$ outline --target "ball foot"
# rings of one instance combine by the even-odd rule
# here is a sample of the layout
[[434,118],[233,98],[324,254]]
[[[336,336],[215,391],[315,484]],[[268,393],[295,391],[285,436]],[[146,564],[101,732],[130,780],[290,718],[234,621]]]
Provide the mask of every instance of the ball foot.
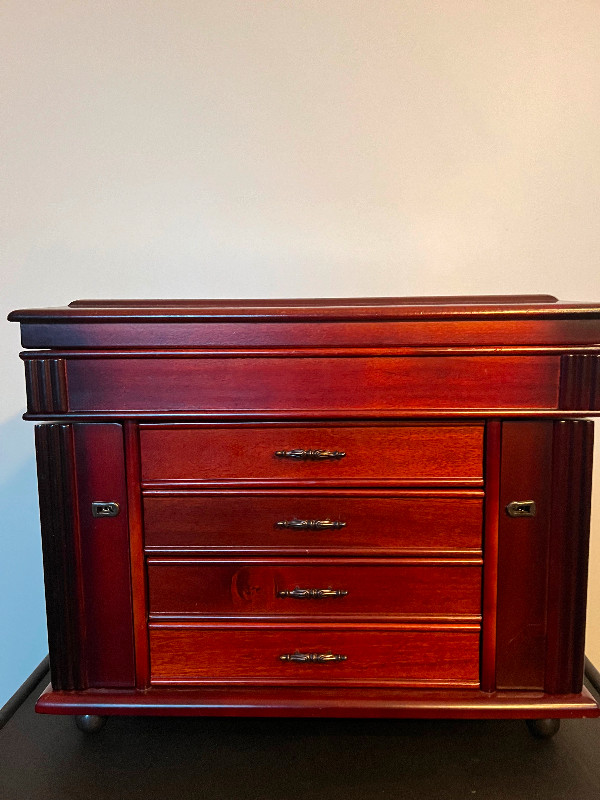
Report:
[[94,733],[100,730],[104,725],[106,721],[106,717],[94,715],[79,715],[75,717],[75,723],[78,729],[86,733]]
[[530,733],[536,738],[545,739],[553,737],[558,731],[560,727],[560,719],[537,719],[533,720],[527,720],[526,723]]

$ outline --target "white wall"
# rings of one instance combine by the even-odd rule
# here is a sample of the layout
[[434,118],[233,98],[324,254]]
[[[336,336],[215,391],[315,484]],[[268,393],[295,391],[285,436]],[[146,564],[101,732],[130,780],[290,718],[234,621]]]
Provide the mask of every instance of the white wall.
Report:
[[[543,292],[574,300],[599,300],[600,72],[600,4],[581,0],[400,0],[114,0],[105,2],[4,0],[0,8],[2,161],[0,253],[3,313],[15,307],[63,304],[76,297],[166,297],[370,295]],[[0,705],[45,654],[30,423],[19,422],[25,399],[16,328],[5,323],[0,336],[2,468],[0,499],[10,514],[1,527],[1,624]],[[600,665],[600,593],[593,591],[588,651]],[[600,545],[595,544],[592,578],[600,576]]]

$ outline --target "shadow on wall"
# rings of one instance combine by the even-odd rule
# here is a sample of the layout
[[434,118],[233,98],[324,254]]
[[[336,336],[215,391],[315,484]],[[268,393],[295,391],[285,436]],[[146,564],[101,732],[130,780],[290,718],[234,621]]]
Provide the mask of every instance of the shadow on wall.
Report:
[[47,638],[45,618],[42,561],[33,435],[33,425],[16,416],[0,424],[0,642],[0,707],[8,700],[47,653]]

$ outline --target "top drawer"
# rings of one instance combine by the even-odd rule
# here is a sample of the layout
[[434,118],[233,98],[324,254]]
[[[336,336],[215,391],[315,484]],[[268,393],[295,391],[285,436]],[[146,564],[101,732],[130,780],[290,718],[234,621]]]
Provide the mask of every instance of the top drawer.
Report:
[[142,480],[148,483],[155,481],[199,482],[208,484],[230,481],[261,485],[266,482],[347,485],[354,483],[431,484],[450,482],[454,484],[481,484],[483,476],[483,424],[403,424],[389,425],[271,425],[265,426],[147,425],[140,427]]
[[122,354],[106,352],[101,356],[72,354],[52,359],[28,359],[29,411],[128,413],[200,413],[204,415],[248,415],[316,417],[404,414],[413,416],[439,411],[452,411],[554,409],[558,408],[560,356],[512,355],[345,356],[301,355],[292,352],[282,356],[241,355],[201,357],[194,354],[171,356],[167,351],[153,354]]

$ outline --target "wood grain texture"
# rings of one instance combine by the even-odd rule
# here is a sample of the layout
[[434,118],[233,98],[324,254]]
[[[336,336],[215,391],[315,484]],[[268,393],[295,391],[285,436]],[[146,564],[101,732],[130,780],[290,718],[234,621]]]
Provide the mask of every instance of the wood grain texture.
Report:
[[[73,427],[56,423],[37,435],[51,650],[58,685],[38,703],[40,711],[273,715],[529,717],[598,715],[598,707],[581,689],[591,465],[591,428],[577,416],[600,413],[600,306],[525,295],[515,297],[331,299],[228,301],[77,301],[68,308],[15,311],[25,346],[41,348],[25,354],[29,419],[77,422]],[[91,498],[122,503],[122,517],[88,522]],[[283,459],[276,450],[341,450],[345,456],[328,461]],[[298,652],[342,653],[348,659],[325,663],[282,661],[279,656]],[[536,518],[508,518],[503,509],[511,500],[536,500]],[[290,598],[295,589],[340,589],[339,597]],[[341,525],[323,529],[315,521],[335,518]],[[289,526],[297,519],[309,521],[303,530]]]
[[[89,687],[135,687],[132,608],[132,592],[130,571],[127,496],[124,456],[123,429],[121,425],[111,424],[77,424],[73,426],[81,564],[81,579],[85,617],[87,672]],[[92,517],[92,505],[94,501],[118,503],[120,511],[116,517]]]
[[150,679],[148,632],[147,627],[147,583],[146,568],[143,550],[144,530],[140,483],[139,426],[133,422],[124,422],[125,458],[127,482],[130,561],[132,593],[133,630],[135,654],[135,684],[140,689],[148,688]]
[[36,425],[35,433],[39,498],[44,570],[50,668],[52,686],[57,690],[83,689],[87,687],[85,628],[81,574],[80,542],[76,503],[73,427],[69,425]]
[[[150,627],[152,684],[235,682],[308,685],[321,684],[452,686],[477,685],[479,680],[479,626],[430,625],[426,626],[358,626],[289,625],[250,627],[230,623],[226,626],[154,623]],[[298,652],[344,654],[348,660],[329,663],[297,663],[280,661],[280,655]]]
[[[470,616],[479,621],[481,610],[481,561],[404,559],[400,562],[388,559],[272,559],[166,559],[148,558],[149,608],[150,616],[161,615],[295,617],[333,617],[371,616],[374,620],[401,616],[430,618]],[[333,589],[346,592],[345,596],[318,598],[281,597],[279,593],[293,591],[297,586],[306,589]]]
[[60,358],[25,359],[25,370],[28,412],[39,414],[50,413],[65,413],[68,409],[65,360]]
[[[314,555],[335,554],[381,554],[409,555],[480,554],[483,513],[481,492],[437,492],[433,490],[405,490],[370,493],[356,489],[353,495],[346,490],[324,492],[313,490],[273,490],[245,490],[225,490],[221,492],[150,490],[144,494],[145,546],[148,551],[202,551],[216,554],[242,552]],[[345,523],[344,528],[307,530],[277,527],[277,523],[295,520],[331,520]]]
[[206,716],[382,718],[485,719],[596,718],[600,715],[600,708],[585,687],[580,694],[554,695],[528,691],[483,692],[476,689],[415,689],[327,687],[290,687],[204,686],[200,687],[175,688],[154,687],[144,692],[91,690],[79,692],[57,692],[48,687],[37,702],[36,709],[39,713],[162,716]]
[[552,469],[552,492],[548,560],[549,577],[548,592],[545,690],[554,693],[579,692],[583,683],[586,604],[593,442],[593,423],[588,420],[558,421],[554,426]]
[[558,408],[559,356],[432,357],[422,358],[385,357],[381,358],[259,358],[189,359],[151,358],[67,359],[69,407],[73,412],[124,410],[187,411],[199,409],[216,413],[231,411],[282,411],[299,414],[305,411],[363,411],[405,409]]
[[[546,618],[546,588],[549,578],[547,571],[548,526],[552,514],[551,499],[551,486],[553,422],[514,421],[502,423],[502,451],[500,485],[498,579],[497,662],[497,685],[499,689],[542,689],[544,685]],[[505,509],[511,501],[535,500],[537,513],[534,518],[510,518]]]
[[492,692],[496,687],[496,640],[497,618],[498,536],[499,493],[500,462],[502,442],[502,426],[500,420],[489,420],[486,424],[485,449],[485,508],[484,531],[484,559],[482,605],[483,623],[481,645],[481,690]]
[[[411,425],[396,424],[384,426],[235,426],[172,426],[168,428],[142,426],[140,431],[142,466],[142,480],[231,481],[246,479],[267,483],[285,480],[310,482],[316,485],[325,480],[334,480],[343,485],[350,479],[357,481],[364,479],[419,479],[434,482],[440,479],[481,479],[483,467],[483,425]],[[303,460],[279,457],[275,453],[299,448],[344,452],[345,457],[320,460]]]
[[592,319],[563,319],[559,321],[543,319],[422,321],[329,321],[321,325],[310,322],[234,322],[212,321],[208,324],[202,322],[166,321],[158,323],[138,319],[129,323],[118,321],[100,322],[91,317],[83,321],[66,324],[48,323],[22,323],[21,330],[23,348],[63,349],[99,347],[109,348],[196,347],[262,347],[266,346],[291,347],[321,346],[338,347],[483,346],[596,346],[600,340],[598,320]]
[[600,410],[600,356],[596,354],[569,354],[561,356],[561,374],[559,407],[568,410]]

